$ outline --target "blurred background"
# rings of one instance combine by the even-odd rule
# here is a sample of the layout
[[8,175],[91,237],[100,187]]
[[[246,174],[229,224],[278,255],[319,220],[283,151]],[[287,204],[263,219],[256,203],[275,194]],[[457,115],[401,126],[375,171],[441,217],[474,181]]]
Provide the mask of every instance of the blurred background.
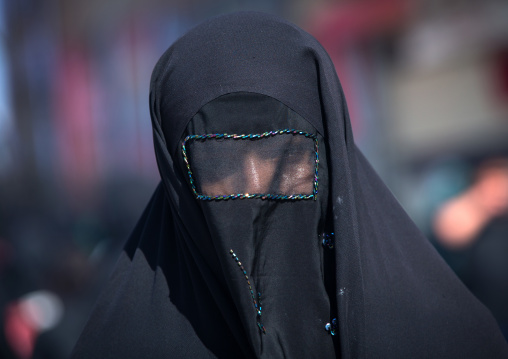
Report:
[[506,334],[508,319],[508,1],[502,0],[161,0],[0,0],[0,358],[67,358],[103,284],[107,278],[123,245],[159,180],[153,149],[148,103],[149,77],[157,59],[174,40],[208,17],[239,10],[257,10],[281,15],[314,35],[330,53],[345,91],[356,141],[403,206],[469,288],[491,309]]

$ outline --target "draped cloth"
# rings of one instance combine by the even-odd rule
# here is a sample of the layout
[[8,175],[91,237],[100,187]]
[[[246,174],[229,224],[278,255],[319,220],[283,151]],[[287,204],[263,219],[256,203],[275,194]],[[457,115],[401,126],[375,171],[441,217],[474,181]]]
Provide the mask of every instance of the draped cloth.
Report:
[[[490,313],[464,287],[409,218],[354,144],[345,98],[332,63],[322,46],[310,35],[294,25],[272,15],[246,12],[226,15],[204,22],[179,39],[164,53],[153,71],[149,98],[156,157],[162,179],[126,245],[109,282],[98,301],[72,355],[76,358],[137,358],[141,357],[208,358],[507,358],[508,349]],[[329,234],[325,243],[321,233]]]

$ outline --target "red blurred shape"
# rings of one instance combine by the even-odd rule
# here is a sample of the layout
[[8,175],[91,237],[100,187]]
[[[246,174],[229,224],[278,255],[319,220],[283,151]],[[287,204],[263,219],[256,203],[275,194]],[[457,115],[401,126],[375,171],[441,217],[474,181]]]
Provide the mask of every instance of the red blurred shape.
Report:
[[34,328],[31,324],[23,315],[19,302],[14,302],[5,308],[5,320],[4,327],[6,339],[13,352],[21,359],[29,359],[32,355],[36,338],[38,333],[36,328]]
[[326,49],[329,53],[333,53],[344,46],[377,36],[397,28],[409,16],[411,2],[406,0],[364,0],[330,5],[325,7],[311,20],[309,28],[311,32]]

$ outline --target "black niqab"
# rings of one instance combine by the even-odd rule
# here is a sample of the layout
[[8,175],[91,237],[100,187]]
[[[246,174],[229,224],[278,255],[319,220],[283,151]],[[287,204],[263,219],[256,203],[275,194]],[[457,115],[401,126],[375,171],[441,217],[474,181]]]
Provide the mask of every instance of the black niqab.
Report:
[[[296,26],[268,14],[238,13],[211,19],[187,33],[162,56],[152,73],[150,104],[156,154],[162,180],[129,240],[106,289],[102,295],[74,351],[74,357],[118,358],[122,357],[315,358],[337,357],[352,358],[489,358],[508,357],[507,347],[491,315],[464,287],[413,224],[354,144],[344,96],[331,60],[316,40]],[[309,139],[304,150],[312,153],[314,136],[319,144],[319,176],[317,193],[309,189],[308,163],[292,140]],[[196,199],[196,193],[211,197],[219,195],[244,195],[252,187],[266,198]],[[273,199],[266,192],[300,191],[309,198]],[[285,132],[259,138],[216,138],[215,134],[258,135],[272,131]],[[320,232],[334,233],[333,248],[321,245]],[[292,178],[301,172],[303,185],[284,186],[283,177]],[[247,169],[260,178],[255,184],[245,181]],[[324,327],[337,317],[335,336]],[[184,139],[198,135],[211,135],[188,143]],[[188,149],[189,168],[184,159],[183,142]],[[286,166],[292,155],[296,154],[294,165]],[[301,171],[289,173],[303,163]],[[309,138],[295,132],[311,134]]]

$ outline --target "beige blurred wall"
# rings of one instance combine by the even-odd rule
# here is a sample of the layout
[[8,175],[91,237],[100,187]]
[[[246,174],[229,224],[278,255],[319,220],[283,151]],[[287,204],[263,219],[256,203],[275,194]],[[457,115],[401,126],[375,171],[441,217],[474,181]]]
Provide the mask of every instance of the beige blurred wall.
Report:
[[476,147],[489,146],[495,143],[508,142],[508,106],[496,97],[494,75],[492,71],[492,59],[480,56],[466,61],[458,60],[444,66],[425,70],[401,70],[394,72],[392,88],[393,95],[393,115],[390,119],[390,126],[393,130],[390,134],[392,143],[407,157],[413,157],[436,149],[461,151],[465,147]]

